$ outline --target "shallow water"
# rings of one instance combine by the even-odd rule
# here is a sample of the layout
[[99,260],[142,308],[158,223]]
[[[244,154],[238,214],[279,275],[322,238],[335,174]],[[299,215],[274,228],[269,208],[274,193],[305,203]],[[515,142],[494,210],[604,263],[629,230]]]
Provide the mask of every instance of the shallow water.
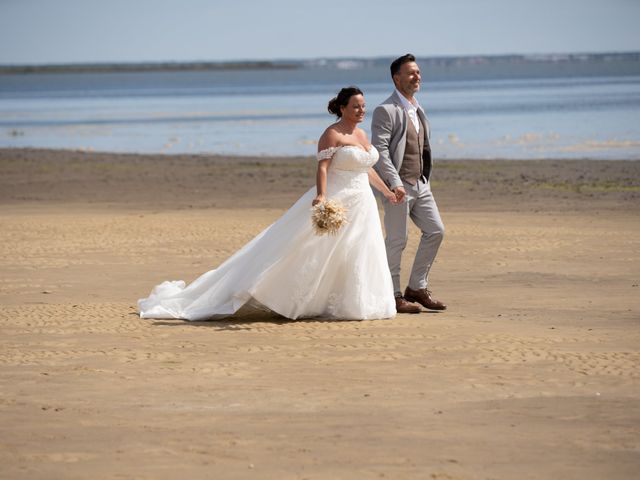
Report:
[[[0,146],[86,149],[103,151],[162,153],[212,153],[242,155],[313,155],[316,139],[333,119],[326,111],[326,102],[342,85],[357,84],[365,92],[369,113],[392,92],[385,68],[365,66],[357,69],[335,69],[304,68],[293,70],[201,71],[120,73],[30,74],[0,75]],[[423,86],[418,98],[431,121],[433,150],[436,158],[571,158],[629,159],[640,157],[640,76],[628,75],[611,76],[603,69],[602,74],[522,77],[502,78],[430,78],[429,72],[423,72]],[[362,126],[369,131],[370,114]]]

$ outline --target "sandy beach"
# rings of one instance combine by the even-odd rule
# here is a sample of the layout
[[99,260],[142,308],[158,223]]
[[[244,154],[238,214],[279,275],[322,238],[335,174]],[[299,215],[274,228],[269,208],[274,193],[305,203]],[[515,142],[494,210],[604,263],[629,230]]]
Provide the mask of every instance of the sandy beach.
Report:
[[[0,150],[0,379],[0,477],[9,479],[96,478],[141,479],[633,479],[640,467],[640,161],[544,160],[451,160],[435,163],[433,186],[447,232],[430,280],[435,295],[449,304],[449,310],[373,321],[284,320],[278,316],[252,313],[210,322],[140,320],[136,313],[136,301],[162,280],[191,280],[216,266],[282,214],[314,181],[314,159],[298,158],[133,155],[44,150]],[[404,285],[417,243],[418,231],[413,228],[404,258]]]

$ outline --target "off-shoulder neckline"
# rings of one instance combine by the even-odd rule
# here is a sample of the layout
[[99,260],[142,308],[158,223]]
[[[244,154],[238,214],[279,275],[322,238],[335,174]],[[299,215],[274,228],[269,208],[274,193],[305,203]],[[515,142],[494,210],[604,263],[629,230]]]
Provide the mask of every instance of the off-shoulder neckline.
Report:
[[361,145],[349,144],[345,144],[347,145],[340,145],[333,147],[328,147],[318,152],[319,153],[327,151],[332,151],[330,150],[336,151],[343,148],[347,148],[349,147],[356,148],[365,152],[368,153],[372,150],[373,146],[374,145],[370,144],[368,149]]
[[370,155],[373,150],[373,145],[369,145],[369,149],[366,149],[361,145],[348,144],[350,145],[342,145],[334,147],[329,147],[325,149],[318,151],[316,155],[317,159],[320,160],[328,159],[332,157],[340,150],[346,148],[354,148],[367,154]]

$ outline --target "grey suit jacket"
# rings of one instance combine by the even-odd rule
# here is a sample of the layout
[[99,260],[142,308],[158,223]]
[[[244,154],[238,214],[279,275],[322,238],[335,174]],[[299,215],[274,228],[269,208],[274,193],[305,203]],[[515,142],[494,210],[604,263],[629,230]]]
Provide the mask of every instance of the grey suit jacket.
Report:
[[[379,175],[391,189],[402,186],[402,182],[398,173],[401,167],[405,150],[408,119],[397,92],[395,92],[374,110],[371,127],[372,145],[379,151],[379,160],[373,167]],[[423,110],[418,108],[418,114],[426,127],[422,133],[425,137],[424,145],[429,149],[430,128],[428,120]],[[431,162],[431,154],[426,159],[423,151],[423,161]],[[429,163],[429,173],[432,168]]]

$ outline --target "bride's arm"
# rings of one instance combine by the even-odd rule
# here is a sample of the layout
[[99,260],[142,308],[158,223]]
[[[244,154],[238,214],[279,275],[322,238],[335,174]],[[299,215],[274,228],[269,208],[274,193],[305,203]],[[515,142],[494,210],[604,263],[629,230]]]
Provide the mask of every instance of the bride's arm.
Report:
[[381,192],[388,201],[394,204],[398,203],[396,195],[392,192],[374,169],[371,166],[368,171],[369,181],[372,186],[377,190]]
[[330,158],[327,159],[319,160],[318,163],[316,175],[316,180],[317,194],[313,201],[311,202],[314,207],[316,204],[324,202],[326,197],[327,173],[331,160]]
[[338,141],[336,132],[331,127],[327,128],[318,141],[318,152],[317,156],[318,162],[316,176],[316,182],[317,194],[311,204],[315,206],[316,204],[324,202],[326,199],[327,181],[327,173],[334,153],[339,143]]

